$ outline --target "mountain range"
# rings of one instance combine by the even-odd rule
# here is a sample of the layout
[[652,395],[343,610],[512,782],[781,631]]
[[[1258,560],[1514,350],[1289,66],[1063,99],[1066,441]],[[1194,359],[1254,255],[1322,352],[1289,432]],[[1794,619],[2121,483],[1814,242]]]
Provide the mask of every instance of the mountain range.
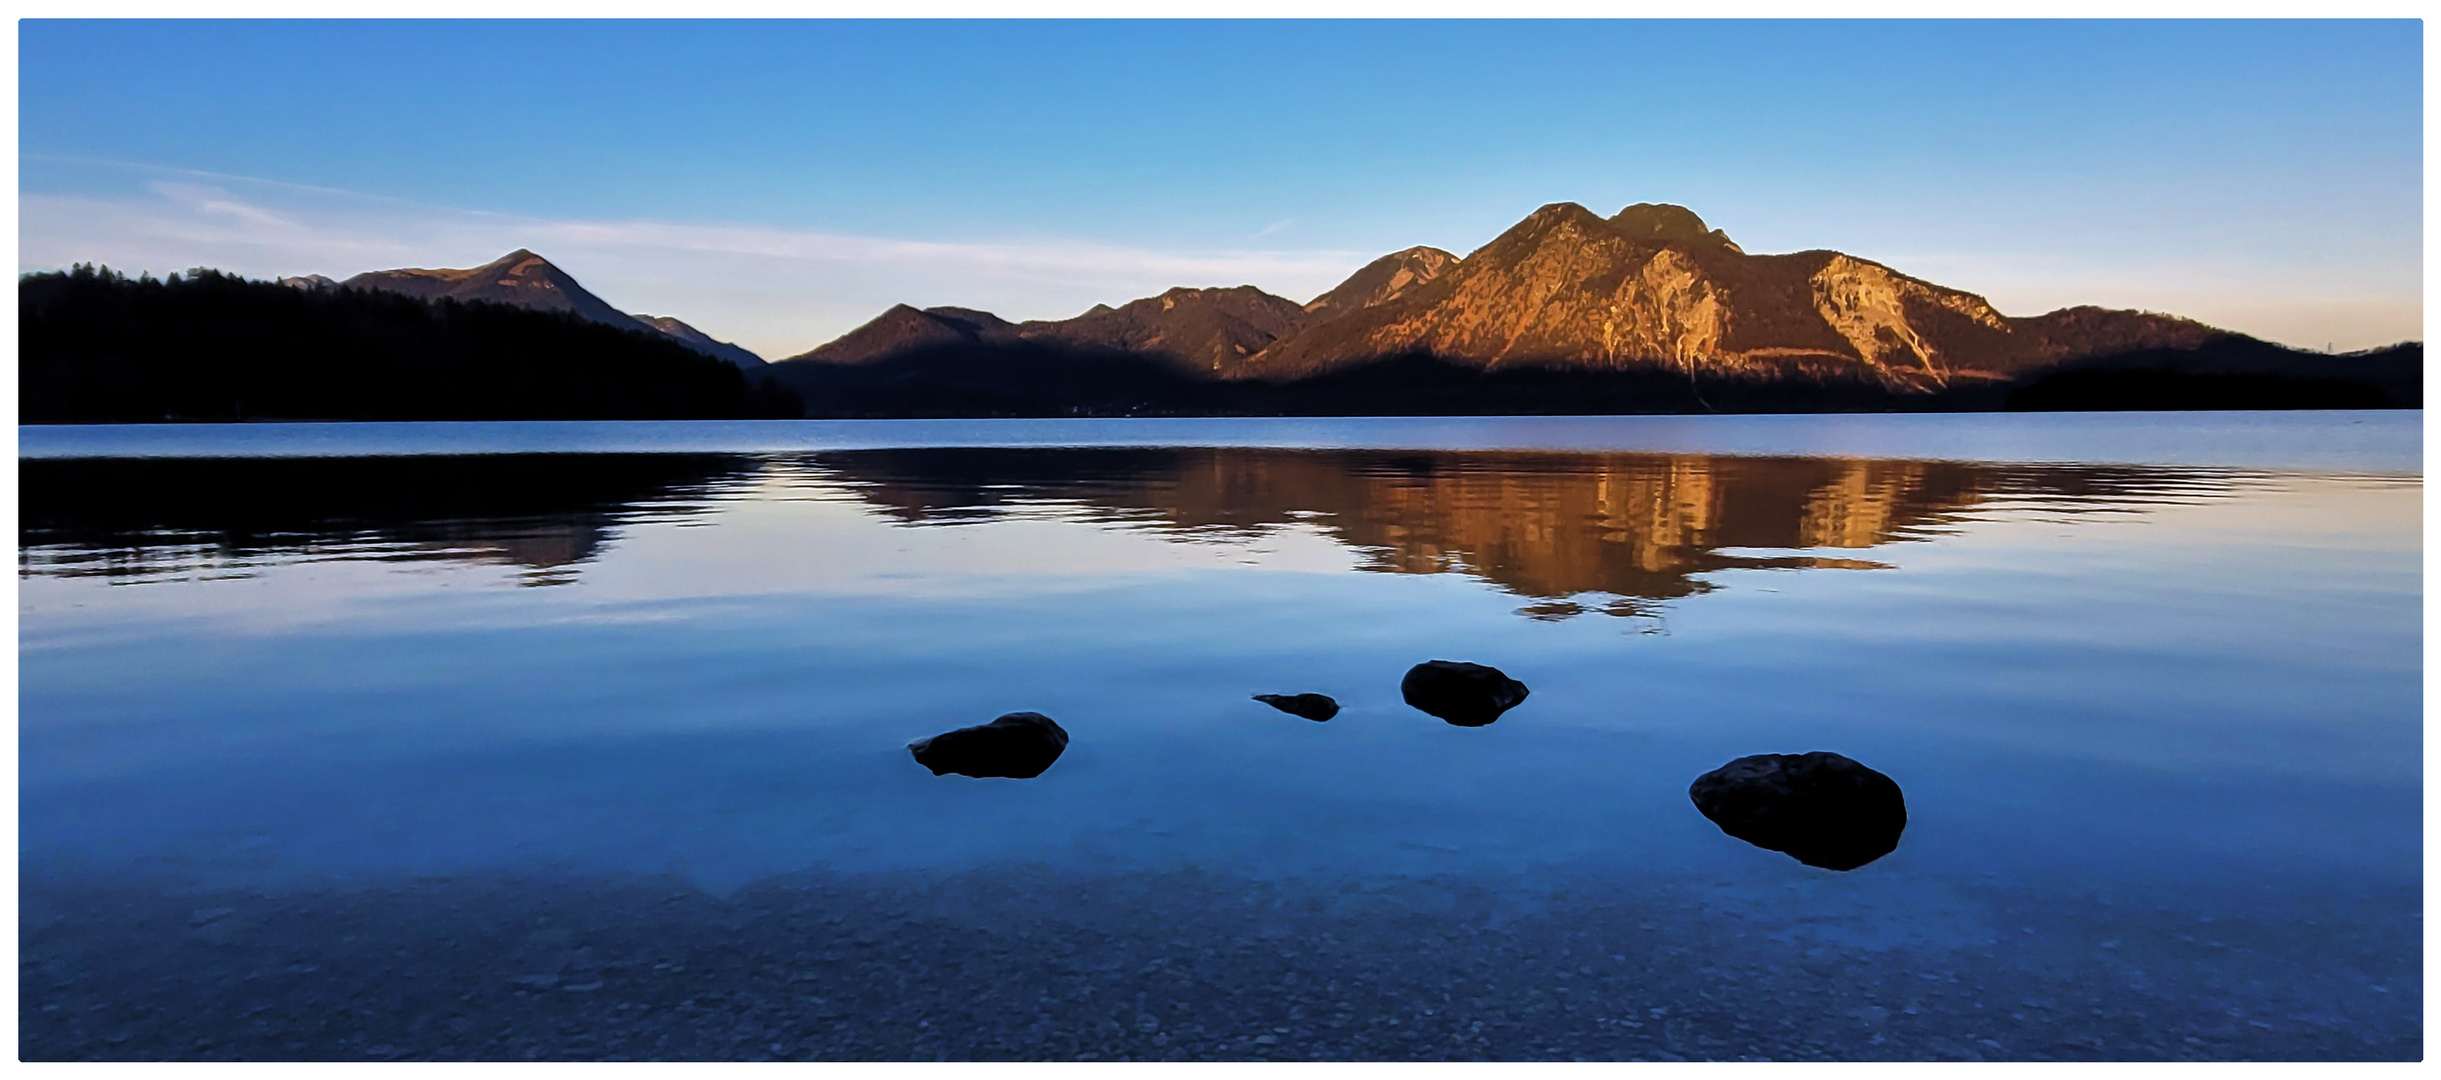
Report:
[[1607,218],[1565,201],[1544,206],[1465,257],[1426,246],[1389,253],[1304,305],[1254,288],[1179,288],[1113,308],[1099,305],[1075,318],[1014,323],[975,309],[894,307],[835,341],[775,363],[770,372],[823,413],[883,415],[949,409],[1009,413],[1140,411],[1294,412],[1643,411],[1842,408],[1995,408],[2046,377],[2071,376],[2051,407],[2089,407],[2420,403],[2420,346],[2347,356],[2300,352],[2169,314],[2079,306],[2023,318],[2004,315],[1983,298],[1833,250],[1753,255],[1686,207],[1636,203]]
[[1640,202],[1605,218],[1576,203],[1546,204],[1465,257],[1423,245],[1384,255],[1305,304],[1249,286],[1183,287],[1064,319],[1014,322],[975,308],[894,306],[835,340],[771,364],[675,319],[619,313],[542,257],[523,249],[474,270],[393,270],[285,283],[520,305],[670,337],[698,351],[769,375],[807,401],[810,415],[1031,415],[1137,413],[1626,412],[2004,408],[2010,400],[2063,408],[2421,405],[2420,345],[2339,356],[2294,350],[2170,314],[2079,306],[2031,316],[2005,316],[1984,299],[1836,250],[1754,255],[1685,207]]

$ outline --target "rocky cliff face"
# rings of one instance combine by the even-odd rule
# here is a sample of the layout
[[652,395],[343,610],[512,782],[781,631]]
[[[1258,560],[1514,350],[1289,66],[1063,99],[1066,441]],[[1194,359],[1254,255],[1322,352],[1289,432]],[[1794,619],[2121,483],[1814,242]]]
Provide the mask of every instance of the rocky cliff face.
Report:
[[[736,345],[718,341],[675,318],[631,315],[617,310],[587,290],[570,275],[530,250],[520,249],[483,266],[470,269],[400,269],[360,273],[340,283],[339,287],[393,292],[430,300],[502,303],[536,310],[571,313],[586,320],[643,332],[665,335],[703,354],[731,363],[743,369],[765,366],[763,359]],[[283,279],[283,283],[309,285],[320,275],[299,279]]]

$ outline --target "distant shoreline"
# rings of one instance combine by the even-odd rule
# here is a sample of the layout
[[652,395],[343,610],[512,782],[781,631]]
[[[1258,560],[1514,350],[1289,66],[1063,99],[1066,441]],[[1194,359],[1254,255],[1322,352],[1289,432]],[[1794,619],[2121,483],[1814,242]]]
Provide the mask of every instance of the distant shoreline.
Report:
[[1921,460],[2126,463],[2248,469],[2293,467],[2420,476],[2423,468],[2422,414],[2414,410],[1968,414],[1962,413],[1571,417],[1072,418],[626,421],[456,421],[25,425],[18,429],[19,459],[475,456],[500,455],[782,455],[941,447],[1030,449],[1219,448],[1852,457]]

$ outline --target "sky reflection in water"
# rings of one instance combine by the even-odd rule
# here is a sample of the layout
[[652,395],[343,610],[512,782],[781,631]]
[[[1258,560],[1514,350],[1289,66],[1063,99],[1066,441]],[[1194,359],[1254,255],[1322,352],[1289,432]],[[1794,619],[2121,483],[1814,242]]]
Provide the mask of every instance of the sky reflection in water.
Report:
[[[1720,836],[1685,803],[1689,778],[1743,753],[1838,749],[1900,779],[1915,820],[1889,871],[2173,879],[2347,874],[2399,884],[2417,875],[2417,478],[2196,467],[1500,451],[968,447],[809,453],[25,462],[22,575],[24,855],[31,862],[170,867],[217,880],[538,866],[677,872],[716,888],[805,867],[944,869],[1016,861],[1095,869],[1200,864],[1254,874],[1529,872],[1542,865],[1634,865],[1641,873],[1800,872]],[[1045,778],[1020,784],[936,780],[906,761],[906,741],[1019,708],[1055,715],[1077,742]],[[1495,664],[1534,687],[1532,702],[1484,731],[1447,730],[1397,701],[1405,666],[1435,656]],[[1314,726],[1247,701],[1261,691],[1331,693],[1347,712]]]
[[[551,965],[598,953],[597,1042],[541,1042],[546,1055],[743,1053],[824,1056],[1247,1056],[1266,1031],[1290,1057],[2420,1057],[2420,507],[2416,415],[2315,417],[1725,418],[1702,422],[1245,422],[1223,446],[1123,445],[1133,433],[1215,434],[1213,425],[649,426],[624,453],[430,454],[457,437],[490,449],[620,449],[612,425],[146,429],[120,447],[145,459],[42,456],[112,444],[111,431],[31,430],[21,467],[20,838],[28,961],[27,1052],[37,1056],[514,1056],[559,1015]],[[1838,751],[1898,781],[1909,821],[1896,851],[1838,874],[1727,838],[1689,803],[1688,782],[1736,756]],[[1028,781],[932,777],[905,744],[1019,709],[1052,715],[1073,739],[1050,770]],[[1489,727],[1454,728],[1400,703],[1401,674],[1434,657],[1497,665],[1533,692]],[[731,1046],[687,1010],[701,993],[772,1003],[771,1033]],[[1330,694],[1343,711],[1318,724],[1249,700],[1257,692]],[[844,927],[872,926],[919,958],[868,969]],[[339,1001],[389,1001],[356,1043],[323,1020]],[[977,1000],[1005,1007],[932,1030],[910,1026]],[[674,982],[674,968],[744,958],[746,967]],[[250,1028],[215,1019],[221,1002],[254,1002]],[[566,921],[583,940],[536,937],[535,920]],[[950,445],[873,445],[928,430]]]

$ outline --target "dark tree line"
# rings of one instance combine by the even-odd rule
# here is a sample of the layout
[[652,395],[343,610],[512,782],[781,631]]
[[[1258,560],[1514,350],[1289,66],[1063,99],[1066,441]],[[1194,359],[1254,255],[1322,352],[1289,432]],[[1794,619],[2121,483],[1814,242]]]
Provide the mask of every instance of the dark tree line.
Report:
[[378,291],[298,288],[202,269],[156,281],[81,265],[69,271],[26,275],[20,281],[20,423],[270,419],[395,420],[490,419],[653,419],[797,417],[803,406],[793,391],[673,341],[559,314],[489,303],[432,302]]
[[2190,349],[2141,351],[2086,359],[2009,381],[1968,381],[1931,393],[1893,389],[1867,374],[1790,377],[1708,374],[1699,381],[1659,365],[1621,370],[1529,363],[1491,368],[1420,354],[1375,359],[1288,382],[1218,380],[1159,356],[1024,342],[941,345],[853,365],[796,360],[773,364],[773,375],[798,393],[815,417],[1121,416],[1130,415],[1556,415],[1585,414],[2392,408],[2421,408],[2421,344],[2407,343],[2359,355],[2316,355],[2233,335]]

